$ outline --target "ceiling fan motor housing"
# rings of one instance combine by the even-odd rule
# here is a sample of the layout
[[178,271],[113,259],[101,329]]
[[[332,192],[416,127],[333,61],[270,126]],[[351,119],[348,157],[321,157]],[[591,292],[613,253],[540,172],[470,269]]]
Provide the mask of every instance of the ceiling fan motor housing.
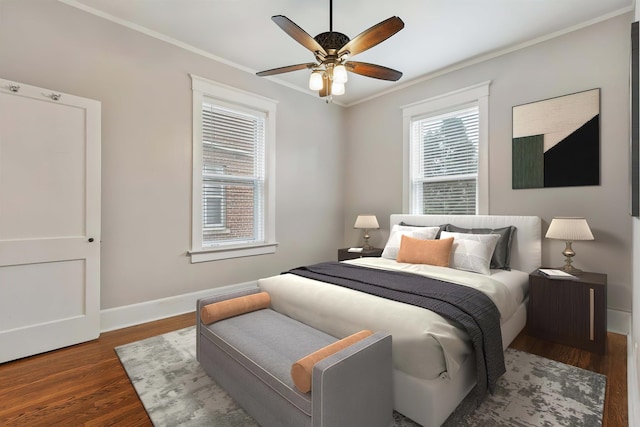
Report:
[[349,37],[342,33],[336,32],[322,32],[313,38],[324,48],[327,53],[331,54],[331,50],[336,52],[351,40]]

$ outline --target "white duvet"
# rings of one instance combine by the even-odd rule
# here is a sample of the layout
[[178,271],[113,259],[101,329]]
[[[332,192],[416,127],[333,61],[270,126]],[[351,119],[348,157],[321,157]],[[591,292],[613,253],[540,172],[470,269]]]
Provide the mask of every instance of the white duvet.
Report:
[[[412,376],[424,379],[453,378],[462,364],[472,351],[472,346],[468,335],[454,323],[426,309],[374,296],[342,287],[290,274],[284,274],[258,280],[259,287],[270,294],[272,307],[277,311],[336,337],[341,338],[364,329],[390,332],[393,337],[393,357],[394,367]],[[525,297],[528,275],[520,271],[491,270],[491,276],[436,266],[400,263],[384,258],[360,258],[347,263],[368,267],[403,271],[445,280],[478,289],[487,295],[496,305],[501,315],[501,323],[512,316]]]

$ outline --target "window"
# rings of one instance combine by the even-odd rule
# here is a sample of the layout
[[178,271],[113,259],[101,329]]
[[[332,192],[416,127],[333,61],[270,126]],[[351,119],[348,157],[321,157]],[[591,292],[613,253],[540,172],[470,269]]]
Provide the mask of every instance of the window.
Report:
[[275,126],[275,102],[255,95],[197,77],[192,75],[194,127],[193,156],[193,213],[191,262],[206,261],[262,254],[275,252],[273,162]]
[[416,214],[479,214],[488,212],[487,145],[487,131],[488,82],[483,84],[445,95],[403,108],[405,135],[405,179],[404,202],[405,212]]

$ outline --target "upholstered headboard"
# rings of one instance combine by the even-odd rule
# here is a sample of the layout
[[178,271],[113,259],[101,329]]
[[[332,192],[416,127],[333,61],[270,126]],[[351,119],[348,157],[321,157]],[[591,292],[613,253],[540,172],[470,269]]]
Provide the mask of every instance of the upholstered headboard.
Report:
[[390,226],[403,222],[409,225],[424,226],[439,226],[445,224],[450,224],[465,228],[498,228],[512,226],[516,227],[516,231],[512,241],[510,264],[511,268],[527,272],[531,272],[541,266],[541,219],[536,216],[477,215],[426,215],[392,214],[390,218]]

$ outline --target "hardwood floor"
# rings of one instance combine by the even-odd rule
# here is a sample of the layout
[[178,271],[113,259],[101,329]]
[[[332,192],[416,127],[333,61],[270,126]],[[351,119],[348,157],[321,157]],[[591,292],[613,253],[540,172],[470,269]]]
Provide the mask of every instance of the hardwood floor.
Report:
[[115,352],[114,347],[189,326],[195,324],[195,313],[175,317],[102,334],[97,340],[82,344],[0,365],[0,426],[148,426],[152,425]]
[[[192,325],[195,321],[194,313],[174,317],[102,334],[98,340],[0,365],[0,426],[152,426],[150,421],[115,353],[114,347]],[[514,348],[608,375],[603,426],[608,427],[627,426],[627,397],[626,336],[608,333],[608,351],[606,357],[529,337],[523,333],[510,345]]]

